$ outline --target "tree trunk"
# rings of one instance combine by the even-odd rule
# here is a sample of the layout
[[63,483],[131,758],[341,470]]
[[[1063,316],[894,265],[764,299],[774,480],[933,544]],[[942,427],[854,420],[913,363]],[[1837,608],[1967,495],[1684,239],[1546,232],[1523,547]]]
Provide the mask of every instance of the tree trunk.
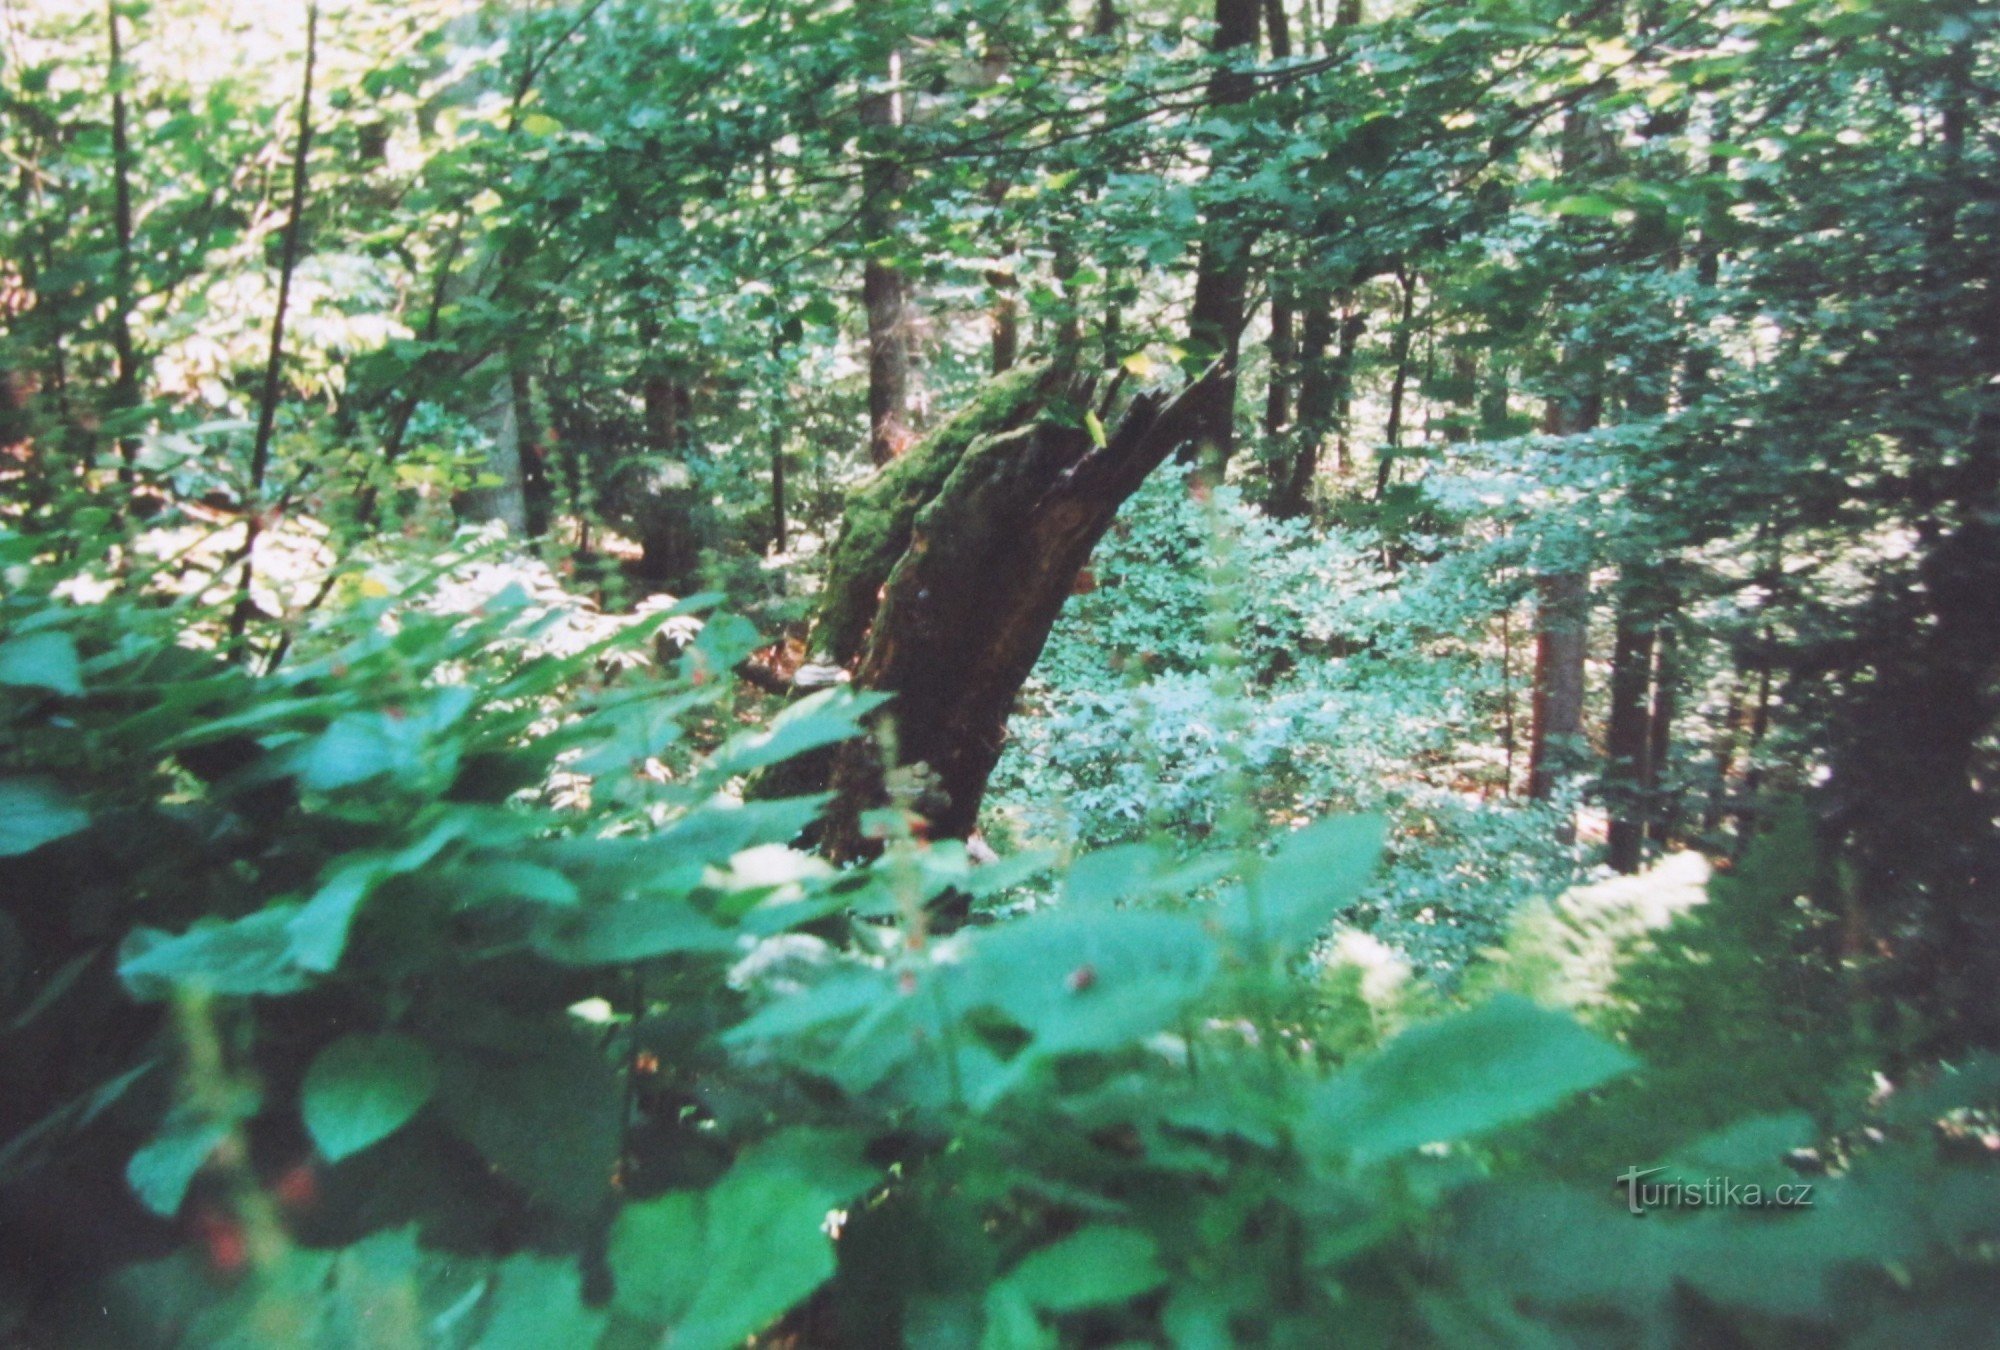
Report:
[[1661,623],[1656,636],[1655,662],[1647,775],[1643,784],[1652,805],[1647,824],[1647,840],[1662,850],[1674,841],[1679,827],[1678,788],[1672,780],[1670,765],[1673,725],[1676,717],[1679,677],[1679,637],[1670,617]]
[[107,0],[106,8],[109,48],[107,79],[111,92],[111,124],[116,252],[114,276],[116,293],[111,318],[111,337],[116,362],[112,403],[121,421],[117,441],[121,459],[119,473],[122,483],[131,484],[140,443],[131,422],[140,403],[138,357],[131,322],[135,285],[134,258],[134,219],[131,184],[132,170],[123,53],[117,0]]
[[[1192,436],[1182,451],[1185,458],[1208,462],[1219,475],[1235,453],[1234,420],[1238,386],[1237,371],[1249,270],[1249,245],[1232,210],[1214,208],[1204,223],[1187,345],[1205,362],[1221,362],[1217,374],[1197,381],[1187,389],[1194,395]],[[1213,53],[1231,62],[1256,46],[1259,28],[1259,0],[1215,0]],[[1208,90],[1208,103],[1217,109],[1240,104],[1248,99],[1254,87],[1248,73],[1223,67],[1212,76]]]
[[1649,693],[1655,642],[1653,616],[1646,600],[1637,593],[1634,581],[1629,575],[1618,599],[1610,687],[1610,708],[1607,735],[1607,761],[1603,776],[1604,795],[1610,815],[1608,834],[1608,861],[1613,870],[1625,874],[1636,872],[1642,859],[1646,829],[1645,786],[1650,777],[1651,735]]
[[[1330,438],[1344,437],[1351,396],[1354,353],[1366,319],[1359,311],[1347,311],[1339,317],[1337,350],[1330,355],[1327,350],[1334,333],[1333,296],[1321,291],[1306,304],[1301,336],[1299,396],[1294,448],[1274,491],[1269,512],[1278,517],[1304,516],[1310,508],[1313,482],[1317,479],[1322,451]],[[1336,439],[1335,465],[1340,463],[1339,443]]]
[[[781,554],[788,550],[788,519],[785,447],[785,422],[783,404],[771,410],[768,437],[768,453],[770,473],[770,497],[773,552]],[[770,348],[774,369],[783,350],[782,331],[774,327]]]
[[1401,447],[1404,408],[1413,339],[1413,324],[1418,278],[1399,268],[1398,279],[1402,294],[1397,326],[1392,342],[1393,376],[1385,436],[1385,446],[1378,459],[1375,497],[1379,500],[1386,494],[1397,454]]
[[[1565,771],[1575,766],[1581,737],[1589,593],[1587,576],[1580,572],[1560,572],[1542,578],[1538,584],[1534,681],[1531,699],[1528,796],[1546,801]],[[1565,832],[1573,838],[1573,827]]]
[[692,399],[684,381],[657,370],[645,377],[642,387],[643,423],[647,453],[625,470],[630,479],[625,487],[642,552],[636,571],[642,580],[670,594],[683,595],[698,587],[701,539],[697,519],[697,491],[687,458],[689,451],[688,416]]
[[859,817],[896,796],[927,819],[934,836],[964,837],[972,831],[1014,702],[1090,554],[1122,503],[1154,468],[1196,433],[1194,410],[1220,373],[1215,366],[1171,398],[1141,393],[1117,416],[1102,445],[1060,413],[1064,407],[1102,407],[1095,378],[1064,361],[1023,365],[994,381],[976,403],[918,442],[908,455],[855,491],[835,547],[826,592],[808,644],[812,663],[851,671],[853,687],[895,695],[880,716],[893,726],[894,764],[884,764],[878,740],[856,741],[778,767],[759,788],[760,795],[787,795],[832,787],[837,793],[818,842],[825,853],[843,859],[867,854]]
[[[1535,669],[1531,703],[1528,796],[1539,801],[1548,799],[1560,777],[1577,766],[1582,729],[1589,601],[1588,576],[1583,571],[1563,571],[1544,576],[1538,584]],[[1594,395],[1575,402],[1552,401],[1545,428],[1553,435],[1576,434],[1596,426],[1600,408]],[[1566,841],[1574,837],[1573,822],[1562,831]]]
[[530,539],[543,539],[549,534],[553,509],[553,489],[548,475],[543,442],[535,416],[532,381],[524,362],[517,358],[510,362],[511,391],[515,408],[515,419],[518,430],[516,440],[522,491],[522,514],[525,536]]
[[885,82],[864,95],[859,112],[870,151],[863,167],[861,221],[866,252],[863,282],[869,353],[870,457],[879,467],[905,452],[914,437],[911,422],[912,326],[906,277],[893,259],[901,216],[899,199],[906,177],[896,158],[897,131],[903,123],[900,52],[890,50]]
[[[1297,339],[1292,291],[1288,283],[1280,279],[1274,281],[1270,309],[1270,333],[1268,341],[1269,373],[1264,421],[1269,454],[1277,455],[1283,433],[1292,420],[1292,390],[1297,371]],[[1271,58],[1276,61],[1288,60],[1293,54],[1284,0],[1264,0],[1264,17]]]
[[454,503],[460,517],[475,522],[500,521],[515,537],[528,535],[527,495],[523,475],[522,430],[511,358],[504,353],[483,363],[468,376],[468,383],[484,391],[470,410],[470,421],[491,445],[486,467],[494,481],[461,492]]

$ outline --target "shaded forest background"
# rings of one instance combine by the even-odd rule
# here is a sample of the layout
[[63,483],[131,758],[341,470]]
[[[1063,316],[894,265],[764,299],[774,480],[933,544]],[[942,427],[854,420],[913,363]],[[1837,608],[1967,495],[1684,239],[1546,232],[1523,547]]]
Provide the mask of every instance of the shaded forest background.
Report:
[[[1975,4],[1269,0],[944,4],[609,0],[546,4],[5,0],[0,20],[0,1074],[0,1343],[438,1345],[1986,1344],[1994,1337],[2000,999],[2000,19]],[[1631,1217],[1614,1177],[1658,1164],[1661,1176],[1813,1184],[1816,1204]]]

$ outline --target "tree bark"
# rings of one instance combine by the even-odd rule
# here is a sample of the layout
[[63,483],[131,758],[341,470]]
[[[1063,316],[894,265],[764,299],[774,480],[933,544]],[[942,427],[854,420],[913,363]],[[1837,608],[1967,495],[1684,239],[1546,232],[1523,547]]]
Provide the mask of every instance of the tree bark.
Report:
[[1063,407],[1105,407],[1098,381],[1065,357],[1052,364],[1023,364],[994,381],[976,403],[941,426],[852,496],[808,647],[813,665],[847,670],[855,688],[895,695],[879,716],[893,726],[894,763],[884,763],[878,740],[855,741],[781,766],[759,788],[760,795],[788,795],[831,787],[837,793],[817,843],[841,860],[869,853],[859,818],[891,800],[891,783],[936,836],[964,837],[972,831],[1015,701],[1086,561],[1120,506],[1156,466],[1196,434],[1195,409],[1221,372],[1214,366],[1171,398],[1142,392],[1117,415],[1102,444],[1059,412]]
[[[1301,336],[1299,396],[1294,448],[1272,498],[1270,513],[1282,518],[1307,514],[1324,449],[1332,439],[1336,469],[1340,466],[1351,398],[1355,350],[1366,323],[1365,315],[1322,291],[1306,304]],[[1329,355],[1327,348],[1334,339],[1336,302],[1341,304],[1336,351]]]
[[[1208,463],[1219,475],[1234,454],[1238,362],[1249,272],[1249,245],[1232,210],[1211,209],[1202,234],[1194,297],[1189,320],[1189,345],[1205,362],[1220,362],[1218,374],[1188,386],[1197,398],[1191,409],[1193,435],[1183,449],[1183,457]],[[1226,62],[1236,62],[1246,50],[1254,51],[1259,31],[1259,0],[1215,0],[1213,52]],[[1225,64],[1210,79],[1207,102],[1216,109],[1238,105],[1248,100],[1254,86],[1248,74]]]
[[1677,715],[1679,672],[1679,636],[1671,617],[1665,619],[1657,630],[1647,774],[1643,784],[1652,806],[1647,821],[1647,840],[1662,850],[1673,842],[1679,829],[1678,787],[1673,783],[1670,768],[1673,724]]
[[[1292,420],[1293,384],[1297,374],[1298,349],[1292,289],[1283,279],[1274,281],[1270,309],[1270,333],[1268,341],[1269,374],[1263,427],[1273,455],[1277,453],[1282,435]],[[1293,52],[1284,0],[1264,0],[1264,17],[1271,58],[1276,61],[1288,60]]]
[[907,178],[896,158],[896,133],[903,123],[900,52],[890,49],[885,80],[861,99],[860,114],[870,151],[863,167],[861,219],[866,253],[863,281],[869,352],[870,458],[878,467],[903,454],[914,438],[911,415],[912,329],[907,279],[893,258],[901,215],[899,198]]
[[646,377],[642,386],[643,424],[648,455],[627,471],[637,478],[628,488],[642,551],[637,570],[643,580],[670,594],[686,594],[698,586],[701,538],[696,518],[697,494],[688,459],[689,448],[688,419],[691,397],[684,381],[658,369]]
[[[1560,778],[1576,765],[1582,731],[1589,600],[1588,576],[1583,571],[1567,570],[1543,576],[1538,584],[1535,669],[1531,703],[1528,795],[1535,800],[1548,800]],[[1552,435],[1577,434],[1596,426],[1600,409],[1594,394],[1573,402],[1551,401],[1545,428]],[[1574,838],[1573,821],[1563,828],[1565,841]]]
[[[1582,572],[1566,571],[1545,576],[1538,584],[1534,680],[1531,702],[1528,796],[1534,800],[1548,800],[1564,771],[1574,765],[1582,730],[1589,580]],[[1573,825],[1564,832],[1573,838]]]
[[549,478],[543,444],[534,412],[533,382],[525,362],[518,358],[510,360],[509,375],[516,427],[516,447],[521,485],[523,534],[527,539],[543,539],[549,533],[553,511],[553,489]]
[[[111,318],[111,336],[116,362],[112,405],[122,418],[131,419],[140,404],[138,358],[131,320],[135,286],[134,249],[134,217],[131,182],[132,170],[122,42],[117,0],[107,0],[106,9],[109,50],[107,78],[111,93],[114,206],[114,225],[117,249],[114,275],[116,292]],[[120,481],[131,484],[140,442],[129,425],[123,426],[118,437]]]
[[1385,435],[1385,446],[1377,463],[1376,499],[1380,500],[1386,493],[1401,444],[1404,409],[1413,340],[1413,326],[1418,277],[1399,268],[1398,279],[1402,295],[1397,326],[1392,342],[1393,377]]
[[1651,710],[1648,698],[1656,638],[1649,604],[1638,593],[1630,575],[1618,599],[1610,687],[1610,708],[1607,735],[1607,761],[1603,776],[1604,793],[1610,816],[1608,832],[1608,861],[1613,870],[1623,874],[1636,872],[1642,860],[1646,829],[1645,790],[1650,776]]

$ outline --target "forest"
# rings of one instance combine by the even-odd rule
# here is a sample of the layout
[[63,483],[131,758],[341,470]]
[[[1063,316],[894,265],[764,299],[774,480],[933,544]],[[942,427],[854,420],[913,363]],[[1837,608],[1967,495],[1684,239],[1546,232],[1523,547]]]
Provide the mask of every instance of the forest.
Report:
[[0,1350],[184,1347],[1035,1350],[1041,1347],[2000,1348],[2000,6],[1935,0],[0,0]]

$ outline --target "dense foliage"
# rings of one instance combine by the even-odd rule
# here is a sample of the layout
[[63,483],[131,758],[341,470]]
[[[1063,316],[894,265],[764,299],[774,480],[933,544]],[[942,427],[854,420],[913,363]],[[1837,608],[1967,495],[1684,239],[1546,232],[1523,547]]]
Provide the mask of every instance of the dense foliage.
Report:
[[10,0],[0,18],[0,1346],[1988,1345],[2000,1323],[2000,198],[2000,12],[1956,0],[1800,0],[1784,5],[1269,0],[815,1]]

